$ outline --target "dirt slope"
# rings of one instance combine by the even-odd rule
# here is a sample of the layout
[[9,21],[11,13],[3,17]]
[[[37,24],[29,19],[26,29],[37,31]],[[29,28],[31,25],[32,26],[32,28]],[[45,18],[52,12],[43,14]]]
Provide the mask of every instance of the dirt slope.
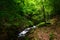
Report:
[[56,16],[52,18],[51,21],[51,25],[38,28],[37,27],[33,33],[29,35],[30,39],[31,40],[60,40],[60,17],[58,16]]

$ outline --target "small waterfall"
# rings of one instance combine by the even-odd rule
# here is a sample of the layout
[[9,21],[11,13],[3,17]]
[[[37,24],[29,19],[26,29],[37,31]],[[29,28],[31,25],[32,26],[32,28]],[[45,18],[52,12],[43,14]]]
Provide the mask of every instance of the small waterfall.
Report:
[[34,29],[37,27],[35,26],[27,28],[18,34],[18,39],[20,37],[24,37],[25,36],[28,31],[29,33],[29,30]]

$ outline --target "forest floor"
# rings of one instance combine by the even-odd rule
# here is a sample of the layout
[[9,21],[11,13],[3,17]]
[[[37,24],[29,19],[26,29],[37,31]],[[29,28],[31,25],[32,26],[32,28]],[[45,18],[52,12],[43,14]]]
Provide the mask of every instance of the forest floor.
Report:
[[51,21],[51,25],[47,26],[39,27],[41,28],[36,28],[34,32],[31,34],[29,34],[30,39],[33,40],[60,40],[60,17],[58,16],[56,16],[52,18]]
[[[44,27],[40,26],[40,27],[35,29],[33,32],[28,35],[29,39],[32,40],[60,40],[60,16],[54,16],[50,21],[51,25],[43,26]],[[5,40],[6,36],[7,38],[9,37],[5,35],[7,35],[6,31],[3,35],[0,35],[1,36],[3,37],[0,37],[0,40]],[[27,40],[27,39],[26,38],[26,40]]]

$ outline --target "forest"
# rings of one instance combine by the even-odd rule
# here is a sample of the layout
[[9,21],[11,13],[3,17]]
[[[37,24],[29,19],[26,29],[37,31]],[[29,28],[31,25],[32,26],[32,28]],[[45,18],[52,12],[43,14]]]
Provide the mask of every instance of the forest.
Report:
[[60,0],[1,0],[0,3],[0,40],[60,40]]

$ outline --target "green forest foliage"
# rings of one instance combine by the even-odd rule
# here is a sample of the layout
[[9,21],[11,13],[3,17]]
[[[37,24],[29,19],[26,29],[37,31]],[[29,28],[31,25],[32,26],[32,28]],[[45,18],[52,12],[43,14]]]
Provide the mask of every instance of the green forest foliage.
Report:
[[[52,14],[54,12],[52,12],[54,9],[53,5],[54,7],[53,2],[52,0],[52,2],[49,0],[22,0],[24,1],[18,0],[14,0],[16,4],[20,9],[20,11],[24,12],[21,14],[25,16],[29,18],[26,18],[32,21],[32,22],[36,24],[37,21],[37,23],[43,21],[41,20],[45,21],[43,20],[44,18],[44,12],[46,17]],[[44,5],[44,9],[43,7]],[[43,10],[44,10],[44,11],[43,12]]]
[[[24,24],[24,26],[29,26],[29,25],[33,25],[36,24],[36,25],[45,20],[43,20],[44,18],[45,17],[45,19],[49,20],[51,14],[52,15],[54,13],[55,10],[54,10],[55,9],[54,7],[56,6],[54,6],[55,5],[55,1],[54,0],[6,0],[6,1],[3,1],[1,2],[1,11],[0,11],[0,16],[2,19],[1,20],[3,21],[5,18],[8,22],[7,23],[11,24],[11,25],[15,25],[17,26],[20,25],[20,24],[23,25]],[[60,10],[56,8],[57,10]],[[56,2],[57,3],[56,5],[57,5],[58,3]],[[45,16],[44,15],[45,15]],[[48,16],[48,17],[47,17]],[[3,19],[3,20],[2,20]]]
[[[53,14],[58,13],[60,12],[60,3],[59,4],[60,0],[2,0],[0,2],[1,7],[0,7],[0,29],[2,29],[3,30],[4,29],[5,32],[7,32],[7,29],[9,31],[9,29],[11,29],[11,28],[14,29],[14,30],[12,30],[12,32],[11,32],[12,33],[12,35],[9,36],[12,36],[13,35],[14,36],[13,34],[15,33],[12,33],[12,32],[14,32],[14,30],[16,31],[16,30],[20,29],[20,30],[27,27],[34,25],[42,24],[42,22],[45,22],[45,21],[48,22],[49,21],[49,19],[51,17],[51,15],[53,15]],[[4,28],[5,28],[5,29]],[[11,31],[11,30],[10,30]],[[2,32],[2,31],[1,32]],[[10,33],[10,32],[9,33]]]

